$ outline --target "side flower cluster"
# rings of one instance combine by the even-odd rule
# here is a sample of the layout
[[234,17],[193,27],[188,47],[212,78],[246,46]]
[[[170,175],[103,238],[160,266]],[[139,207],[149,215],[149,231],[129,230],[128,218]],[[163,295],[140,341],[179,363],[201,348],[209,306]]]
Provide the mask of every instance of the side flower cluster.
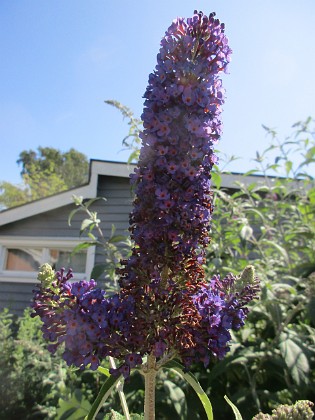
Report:
[[194,362],[202,361],[206,367],[212,357],[222,358],[229,348],[230,330],[236,330],[242,326],[248,311],[247,304],[257,296],[258,284],[251,266],[240,277],[228,276],[222,280],[217,275],[209,282],[204,278],[205,248],[208,243],[212,210],[211,171],[217,160],[214,149],[222,130],[220,116],[224,99],[224,91],[218,74],[227,69],[231,53],[222,23],[212,14],[208,16],[195,10],[193,17],[188,19],[179,18],[174,21],[162,39],[156,69],[149,77],[142,118],[144,129],[141,135],[143,143],[137,168],[130,178],[135,190],[134,208],[130,216],[130,231],[134,244],[131,257],[118,268],[120,290],[116,295],[106,298],[104,292],[95,288],[95,281],[69,283],[70,274],[40,275],[42,285],[36,294],[33,307],[44,323],[43,329],[45,337],[52,342],[52,351],[61,343],[65,344],[64,358],[70,364],[82,367],[89,365],[95,369],[104,357],[113,356],[122,363],[117,371],[128,377],[131,368],[141,364],[144,355],[153,355],[162,363],[173,356],[179,358],[187,368]]
[[[132,340],[134,340],[136,349],[137,340],[144,339],[139,331],[135,329],[132,321],[134,312],[134,306],[132,297],[120,298],[117,294],[105,299],[105,291],[96,288],[95,280],[71,282],[73,275],[71,269],[67,273],[62,269],[56,273],[47,263],[41,267],[38,278],[42,282],[35,292],[32,306],[34,310],[33,316],[39,315],[43,323],[42,330],[44,338],[51,343],[48,348],[53,354],[60,345],[64,344],[63,357],[67,364],[82,368],[89,366],[93,371],[100,365],[100,361],[110,356],[122,359],[125,355],[127,363],[120,368],[120,372],[126,376],[130,374],[130,368],[142,362],[141,356],[132,353]],[[130,344],[128,349],[124,348],[126,339]]]

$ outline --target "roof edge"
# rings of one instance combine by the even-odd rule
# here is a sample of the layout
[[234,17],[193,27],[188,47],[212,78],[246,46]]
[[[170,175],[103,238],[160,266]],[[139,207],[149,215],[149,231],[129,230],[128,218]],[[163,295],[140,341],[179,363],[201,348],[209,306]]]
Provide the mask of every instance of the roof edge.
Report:
[[[96,198],[97,194],[98,180],[98,176],[107,176],[128,178],[137,164],[132,163],[108,161],[95,159],[91,159],[89,167],[89,178],[86,184],[46,197],[15,207],[4,210],[0,212],[0,227],[7,224],[43,213],[73,203],[72,195],[81,196],[85,199]],[[259,175],[251,175],[245,176],[238,173],[222,173],[222,183],[221,187],[225,188],[238,189],[237,183],[241,182],[248,185],[254,182],[263,183],[265,178]],[[272,182],[278,178],[275,177],[267,177]]]

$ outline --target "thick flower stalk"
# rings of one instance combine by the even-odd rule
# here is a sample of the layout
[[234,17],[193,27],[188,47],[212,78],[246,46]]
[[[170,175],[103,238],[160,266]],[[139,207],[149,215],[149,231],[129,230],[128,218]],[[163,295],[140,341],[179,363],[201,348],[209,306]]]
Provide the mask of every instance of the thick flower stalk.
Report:
[[250,265],[239,278],[232,275],[222,279],[217,275],[208,282],[203,268],[212,212],[211,170],[217,159],[214,153],[214,148],[219,139],[222,127],[220,116],[225,97],[219,74],[227,69],[231,52],[224,31],[224,25],[212,14],[208,17],[196,11],[190,19],[177,18],[162,39],[156,69],[149,77],[142,118],[144,129],[141,135],[143,143],[137,168],[131,178],[135,191],[134,208],[130,216],[130,230],[134,245],[131,257],[118,269],[120,290],[116,295],[107,298],[102,290],[96,289],[94,281],[72,283],[68,281],[72,273],[57,272],[55,278],[46,266],[39,276],[43,284],[35,296],[33,307],[44,323],[43,329],[45,337],[52,342],[51,349],[57,348],[61,343],[65,344],[64,357],[67,363],[82,367],[90,365],[94,370],[106,356],[116,357],[121,362],[116,372],[129,377],[130,369],[142,365],[144,356],[148,356],[149,363],[143,366],[143,372],[158,368],[171,358],[178,358],[188,369],[191,363],[202,361],[206,367],[212,358],[222,358],[229,349],[230,330],[237,330],[243,325],[248,311],[247,304],[258,295],[258,282]]

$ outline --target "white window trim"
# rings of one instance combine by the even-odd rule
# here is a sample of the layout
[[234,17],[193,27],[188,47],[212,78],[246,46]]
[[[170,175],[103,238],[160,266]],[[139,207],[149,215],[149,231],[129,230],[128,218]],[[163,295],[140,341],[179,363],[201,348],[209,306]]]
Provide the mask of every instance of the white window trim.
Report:
[[[12,247],[20,248],[21,247],[46,248],[62,248],[71,250],[80,243],[83,242],[91,241],[91,239],[86,237],[77,238],[69,237],[30,237],[0,236],[0,282],[25,283],[40,283],[37,279],[37,273],[31,272],[22,272],[5,270],[4,268],[6,249]],[[74,272],[74,280],[90,280],[90,275],[94,266],[95,256],[95,246],[92,246],[86,249],[87,254],[85,274]],[[43,260],[41,263],[48,262]],[[44,253],[43,253],[43,259],[45,258]]]

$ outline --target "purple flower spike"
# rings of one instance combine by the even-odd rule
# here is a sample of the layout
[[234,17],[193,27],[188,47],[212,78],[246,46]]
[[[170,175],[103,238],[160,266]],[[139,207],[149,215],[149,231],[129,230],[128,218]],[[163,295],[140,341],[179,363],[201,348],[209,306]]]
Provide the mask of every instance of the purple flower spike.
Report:
[[[143,143],[136,175],[132,177],[136,184],[136,197],[131,218],[131,233],[136,245],[134,255],[137,260],[136,266],[130,259],[122,271],[121,287],[139,287],[152,282],[152,273],[167,265],[171,278],[186,276],[186,282],[196,283],[202,278],[201,274],[195,275],[195,267],[201,267],[195,258],[196,250],[207,246],[212,207],[212,200],[210,188],[210,172],[216,159],[212,146],[217,143],[221,130],[220,112],[224,99],[224,91],[218,74],[227,68],[231,53],[223,27],[212,15],[208,18],[200,12],[189,19],[178,18],[172,24],[162,40],[155,71],[149,77],[149,84],[145,93],[144,110],[142,115],[144,130],[141,136]],[[199,250],[199,260],[202,260],[203,252]],[[176,244],[173,237],[177,238]]]
[[229,349],[230,330],[237,330],[243,325],[248,311],[247,304],[257,296],[258,285],[253,268],[247,268],[239,279],[231,275],[223,279],[216,275],[207,283],[203,266],[205,262],[205,249],[208,244],[212,211],[211,170],[217,159],[214,148],[222,132],[221,113],[224,100],[224,90],[218,74],[227,70],[231,52],[224,31],[224,25],[212,14],[208,17],[197,11],[188,19],[179,18],[174,21],[162,39],[155,70],[149,77],[149,82],[144,97],[142,144],[139,161],[131,180],[135,190],[134,208],[130,216],[130,231],[134,244],[131,257],[123,262],[118,270],[120,290],[114,296],[106,297],[103,291],[96,289],[94,281],[69,282],[73,273],[62,270],[56,274],[46,264],[38,275],[42,285],[35,295],[33,308],[43,321],[43,332],[53,352],[61,343],[65,345],[64,358],[68,364],[95,369],[106,356],[116,357],[121,363],[112,373],[127,378],[131,369],[141,365],[144,356],[153,355],[161,364],[173,357],[179,358],[187,368],[194,362],[201,362],[206,366],[213,357],[222,358]]

